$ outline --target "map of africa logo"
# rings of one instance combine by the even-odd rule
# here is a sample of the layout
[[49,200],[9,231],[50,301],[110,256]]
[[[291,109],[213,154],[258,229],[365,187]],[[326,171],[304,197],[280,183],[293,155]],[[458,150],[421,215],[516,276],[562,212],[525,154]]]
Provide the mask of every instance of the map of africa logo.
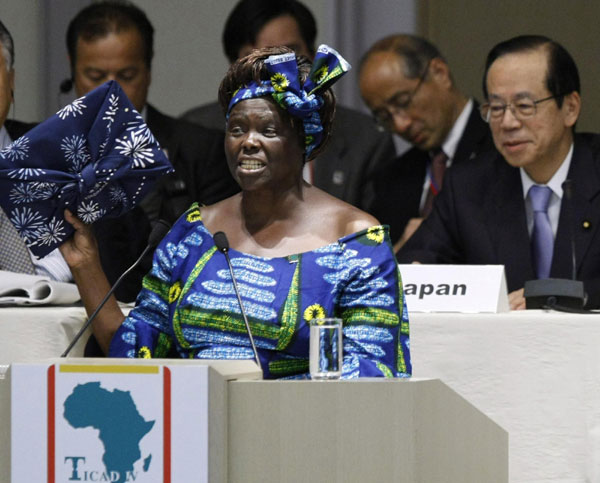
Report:
[[[118,389],[110,391],[100,386],[100,382],[89,382],[84,384],[78,384],[64,402],[64,416],[67,422],[75,429],[91,427],[99,431],[98,436],[102,443],[105,451],[102,458],[107,475],[116,475],[117,479],[110,478],[111,482],[122,483],[131,480],[134,469],[134,464],[141,458],[140,443],[143,437],[151,431],[156,421],[147,421],[141,416],[129,391],[122,391]],[[148,471],[152,458],[152,454],[148,454],[143,461],[143,472]],[[75,466],[74,472],[78,471]]]

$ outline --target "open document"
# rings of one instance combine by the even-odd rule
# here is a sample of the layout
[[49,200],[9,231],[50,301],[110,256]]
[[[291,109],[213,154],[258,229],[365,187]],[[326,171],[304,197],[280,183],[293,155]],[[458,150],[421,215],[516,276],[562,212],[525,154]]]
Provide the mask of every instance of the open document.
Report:
[[0,305],[56,305],[71,304],[80,300],[79,292],[75,284],[53,281],[49,277],[30,275],[5,271],[0,270]]

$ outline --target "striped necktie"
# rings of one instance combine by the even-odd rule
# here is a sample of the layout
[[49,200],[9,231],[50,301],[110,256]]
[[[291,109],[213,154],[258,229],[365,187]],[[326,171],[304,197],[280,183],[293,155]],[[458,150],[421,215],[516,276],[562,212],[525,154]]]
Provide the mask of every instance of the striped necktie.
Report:
[[432,157],[428,167],[427,174],[430,181],[430,186],[426,196],[425,202],[421,211],[421,217],[427,217],[432,209],[434,199],[441,189],[443,178],[446,168],[448,157],[441,148],[432,156]]
[[19,234],[2,209],[0,207],[0,269],[7,271],[30,274],[35,274],[34,266],[24,241],[20,238]]

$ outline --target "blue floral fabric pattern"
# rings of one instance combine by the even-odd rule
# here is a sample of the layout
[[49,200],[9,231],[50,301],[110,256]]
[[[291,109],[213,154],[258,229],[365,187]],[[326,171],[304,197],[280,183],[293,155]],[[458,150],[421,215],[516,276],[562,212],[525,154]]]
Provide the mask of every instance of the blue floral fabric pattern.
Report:
[[[230,255],[242,299],[266,378],[308,378],[309,322],[314,317],[340,317],[343,321],[343,360],[342,377],[408,377],[411,373],[409,338],[409,324],[400,275],[386,227],[374,226],[312,251],[279,258],[266,258],[230,250]],[[212,236],[202,223],[200,208],[195,203],[178,221],[156,249],[152,271],[146,276],[136,305],[113,338],[109,355],[115,357],[164,357],[175,352],[183,358],[224,359],[253,359],[253,354],[224,255],[217,251]]]
[[243,100],[270,95],[282,109],[288,111],[290,115],[302,119],[305,137],[305,160],[309,157],[312,151],[321,144],[323,137],[323,128],[318,111],[323,105],[323,99],[319,92],[327,88],[337,81],[350,70],[351,66],[336,50],[322,43],[318,48],[308,77],[304,85],[300,85],[296,54],[290,53],[269,56],[266,60],[265,64],[271,76],[269,80],[260,83],[252,82],[236,91],[229,102],[226,118],[229,119],[229,113],[236,104]]
[[56,248],[71,236],[73,229],[64,219],[64,209],[68,208],[85,223],[90,224],[103,217],[117,217],[134,207],[152,187],[153,180],[165,173],[172,171],[172,167],[150,130],[117,83],[112,80],[71,103],[0,151],[0,205],[35,256],[42,257]]

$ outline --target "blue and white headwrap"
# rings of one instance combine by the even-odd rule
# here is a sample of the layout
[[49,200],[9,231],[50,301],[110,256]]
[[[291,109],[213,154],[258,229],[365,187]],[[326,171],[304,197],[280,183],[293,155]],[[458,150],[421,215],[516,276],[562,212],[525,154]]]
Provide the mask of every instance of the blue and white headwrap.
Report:
[[309,75],[304,85],[300,86],[296,57],[295,53],[289,53],[271,56],[266,59],[265,63],[270,74],[270,80],[259,83],[253,82],[235,92],[229,104],[227,112],[227,120],[233,107],[241,101],[248,99],[271,95],[280,107],[286,110],[291,116],[302,119],[305,136],[305,159],[308,159],[311,153],[323,141],[323,128],[318,111],[322,106],[324,101],[319,91],[327,88],[335,82],[351,68],[350,64],[336,51],[326,45],[321,45],[317,50]]

